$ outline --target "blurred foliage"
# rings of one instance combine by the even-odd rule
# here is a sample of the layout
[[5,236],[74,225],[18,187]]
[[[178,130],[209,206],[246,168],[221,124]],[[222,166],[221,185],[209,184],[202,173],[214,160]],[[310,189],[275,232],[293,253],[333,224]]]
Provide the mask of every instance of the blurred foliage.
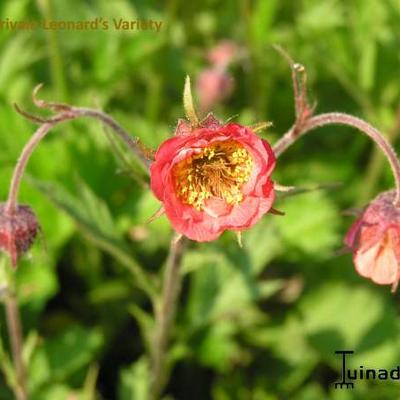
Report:
[[[395,145],[397,141],[396,113],[400,103],[399,67],[400,61],[400,0],[311,0],[291,1],[263,0],[183,2],[179,0],[55,1],[5,0],[0,3],[0,19],[21,20],[43,19],[86,20],[96,17],[163,20],[162,32],[74,31],[11,31],[0,28],[0,196],[5,199],[14,161],[35,128],[12,109],[14,102],[33,112],[29,94],[37,83],[44,82],[44,98],[105,109],[132,133],[153,148],[170,136],[177,119],[183,115],[181,98],[185,74],[195,78],[206,65],[205,51],[222,39],[236,40],[245,53],[231,70],[236,82],[235,92],[227,102],[214,109],[220,119],[234,118],[245,125],[270,120],[275,124],[263,135],[273,143],[293,122],[293,99],[288,65],[270,45],[278,43],[307,68],[311,97],[318,101],[318,111],[346,111],[365,118],[385,131]],[[175,399],[256,400],[293,399],[305,400],[398,399],[399,388],[396,383],[359,381],[353,391],[335,390],[332,384],[340,377],[340,360],[333,352],[346,347],[357,352],[351,360],[353,366],[365,365],[392,369],[400,360],[398,297],[356,275],[349,255],[335,256],[350,220],[339,211],[365,202],[393,184],[389,168],[366,138],[347,128],[322,128],[300,141],[281,158],[273,177],[282,184],[297,186],[340,181],[344,185],[334,190],[315,191],[284,199],[276,204],[287,216],[267,216],[256,227],[243,235],[244,247],[240,250],[232,233],[226,233],[215,243],[191,244],[183,260],[184,284],[169,356],[174,369],[166,393]],[[58,126],[33,155],[21,192],[21,200],[31,205],[40,219],[44,236],[20,265],[17,274],[19,299],[22,309],[25,337],[25,352],[29,360],[29,386],[33,400],[94,399],[144,400],[149,380],[149,362],[145,353],[154,324],[150,297],[157,291],[171,233],[165,216],[150,224],[145,222],[159,207],[140,176],[132,172],[129,162],[121,164],[100,124],[87,119]],[[8,341],[3,319],[1,325],[3,343],[0,354],[4,370]],[[12,399],[4,371],[0,384],[0,399]]]

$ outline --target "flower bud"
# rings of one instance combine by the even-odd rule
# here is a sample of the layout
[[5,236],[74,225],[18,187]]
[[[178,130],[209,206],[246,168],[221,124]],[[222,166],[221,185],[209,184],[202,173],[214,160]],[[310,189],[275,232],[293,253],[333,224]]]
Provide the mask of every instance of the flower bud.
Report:
[[39,225],[35,215],[29,206],[23,205],[18,205],[13,213],[6,212],[6,205],[2,202],[0,205],[0,250],[7,252],[10,256],[12,265],[16,266],[19,258],[30,249],[35,239],[39,229]]
[[350,248],[353,253],[353,259],[357,272],[362,276],[370,279],[377,284],[386,285],[392,285],[392,291],[396,290],[400,275],[400,209],[393,205],[395,195],[395,191],[388,191],[381,194],[370,203],[356,222],[352,225],[345,238],[345,244]]

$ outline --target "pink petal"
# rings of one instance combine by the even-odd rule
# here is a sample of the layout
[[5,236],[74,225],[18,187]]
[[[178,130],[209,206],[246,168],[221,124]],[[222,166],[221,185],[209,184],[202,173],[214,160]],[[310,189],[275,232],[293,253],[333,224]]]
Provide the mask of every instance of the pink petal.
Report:
[[398,280],[399,264],[394,250],[390,232],[387,232],[383,240],[380,241],[365,251],[357,251],[354,256],[354,262],[358,273],[362,276],[370,279],[377,284],[392,284]]
[[215,218],[217,218],[226,215],[232,210],[232,206],[228,205],[223,199],[215,197],[212,197],[205,202],[204,211],[211,216]]

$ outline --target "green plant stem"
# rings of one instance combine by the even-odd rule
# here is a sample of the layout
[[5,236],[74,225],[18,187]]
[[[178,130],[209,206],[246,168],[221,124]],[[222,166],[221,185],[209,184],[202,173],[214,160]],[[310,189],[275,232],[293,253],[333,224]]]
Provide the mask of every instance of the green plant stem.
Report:
[[180,267],[186,239],[180,239],[175,235],[172,240],[164,274],[162,292],[160,301],[156,303],[155,308],[156,328],[152,345],[151,354],[151,379],[148,398],[150,400],[157,400],[160,396],[168,378],[168,374],[169,370],[168,365],[167,354],[168,342],[170,337],[170,333],[175,316],[177,303],[181,287],[181,276]]
[[8,331],[11,344],[14,365],[16,377],[15,384],[13,388],[17,400],[27,400],[28,398],[26,380],[26,370],[22,354],[23,342],[20,313],[15,293],[12,291],[6,296],[5,305],[7,324]]

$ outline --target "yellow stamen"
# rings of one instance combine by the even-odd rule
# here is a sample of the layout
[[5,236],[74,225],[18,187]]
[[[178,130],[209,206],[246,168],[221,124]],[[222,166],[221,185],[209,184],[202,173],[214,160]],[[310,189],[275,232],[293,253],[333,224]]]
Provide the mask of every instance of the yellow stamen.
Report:
[[174,178],[176,193],[183,203],[191,205],[198,210],[202,210],[206,200],[212,197],[217,197],[223,199],[227,204],[232,205],[239,204],[243,199],[243,195],[241,189],[244,184],[249,180],[253,165],[253,159],[249,153],[242,144],[233,140],[215,142],[204,148],[202,148],[200,153],[194,154],[174,166],[172,172]]

